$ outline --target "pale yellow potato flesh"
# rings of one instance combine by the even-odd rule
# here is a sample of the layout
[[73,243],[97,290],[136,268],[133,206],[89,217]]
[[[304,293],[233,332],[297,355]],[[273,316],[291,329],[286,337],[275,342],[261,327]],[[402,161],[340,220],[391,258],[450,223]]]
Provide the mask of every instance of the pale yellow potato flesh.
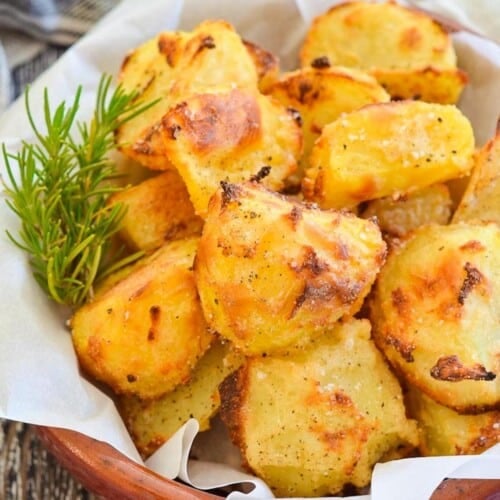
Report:
[[110,205],[121,203],[127,211],[121,223],[119,234],[131,250],[139,250],[150,251],[158,248],[168,241],[200,235],[203,224],[203,220],[196,215],[184,182],[176,170],[168,170],[156,176],[146,180],[134,186],[127,188],[112,195],[109,200]]
[[318,496],[339,493],[346,484],[362,487],[368,485],[374,464],[390,455],[397,457],[418,443],[416,423],[406,418],[401,387],[370,338],[370,326],[368,320],[351,320],[339,323],[322,336],[303,348],[281,356],[253,357],[221,386],[222,405],[221,414],[231,433],[232,439],[240,448],[247,466],[266,481],[277,496]]
[[228,343],[215,342],[194,367],[192,374],[187,382],[178,386],[172,391],[157,399],[151,400],[142,400],[134,396],[123,396],[118,399],[118,408],[135,444],[144,459],[153,453],[165,442],[185,423],[191,418],[195,418],[199,424],[201,432],[210,429],[210,420],[218,410],[220,405],[219,384],[242,364],[243,357],[232,351]]
[[409,415],[417,421],[419,425],[420,442],[419,447],[421,453],[426,456],[470,455],[482,453],[491,447],[500,442],[500,411],[490,411],[474,415],[461,415],[451,409],[437,403],[417,389],[412,386],[405,396]]
[[401,237],[421,226],[432,223],[445,225],[449,222],[451,214],[451,200],[449,190],[445,184],[435,184],[398,197],[388,197],[378,199],[368,202],[360,216],[364,218],[376,217],[377,221],[382,232],[390,237]]
[[453,178],[467,175],[473,166],[474,138],[472,125],[456,106],[435,104],[413,101],[400,101],[369,105],[345,115],[325,127],[320,137],[314,145],[302,187],[305,198],[316,202],[324,208],[352,208],[361,202],[392,195],[396,196]]
[[342,114],[358,109],[365,105],[380,102],[388,102],[390,98],[386,91],[370,76],[360,71],[346,68],[329,66],[324,68],[304,68],[282,75],[279,81],[270,88],[269,93],[284,105],[295,109],[301,114],[304,143],[303,153],[299,163],[300,169],[296,176],[300,179],[309,163],[309,157],[315,141],[319,137],[324,126],[332,122]]

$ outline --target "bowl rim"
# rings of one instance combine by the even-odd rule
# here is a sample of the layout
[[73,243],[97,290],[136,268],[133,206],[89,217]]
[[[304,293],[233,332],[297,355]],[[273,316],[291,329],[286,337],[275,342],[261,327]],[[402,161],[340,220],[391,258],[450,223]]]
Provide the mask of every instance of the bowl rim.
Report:
[[109,444],[69,429],[33,425],[35,432],[46,449],[53,454],[59,463],[64,467],[87,489],[93,493],[107,499],[118,499],[123,500],[179,498],[186,500],[216,500],[222,497],[200,490],[178,481],[169,479],[128,458]]

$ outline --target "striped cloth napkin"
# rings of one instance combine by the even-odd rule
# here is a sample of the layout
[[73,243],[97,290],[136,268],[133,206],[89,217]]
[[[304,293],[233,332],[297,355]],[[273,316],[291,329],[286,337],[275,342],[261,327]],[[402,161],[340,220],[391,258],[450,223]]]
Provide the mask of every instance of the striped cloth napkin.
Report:
[[20,94],[26,85],[34,80],[60,56],[69,46],[90,29],[92,25],[117,4],[120,0],[0,0],[0,113]]

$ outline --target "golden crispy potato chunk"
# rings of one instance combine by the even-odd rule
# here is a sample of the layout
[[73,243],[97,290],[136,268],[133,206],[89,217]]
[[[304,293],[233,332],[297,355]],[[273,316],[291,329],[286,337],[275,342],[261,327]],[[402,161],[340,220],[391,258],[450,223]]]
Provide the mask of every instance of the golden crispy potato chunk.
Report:
[[286,177],[295,171],[302,146],[302,133],[294,112],[287,110],[277,102],[253,90],[236,88],[228,92],[223,89],[221,93],[200,94],[187,99],[167,113],[163,120],[161,131],[164,138],[165,151],[184,179],[197,215],[205,217],[209,200],[218,187],[221,181],[242,182],[257,174],[262,167],[270,167],[269,175],[263,180],[264,184],[275,191],[282,188]]
[[188,382],[177,386],[175,390],[155,400],[142,400],[134,396],[123,396],[118,399],[118,408],[136,446],[144,459],[148,457],[153,453],[165,442],[186,422],[191,418],[198,419],[201,432],[210,428],[210,419],[218,410],[220,405],[219,384],[242,364],[243,357],[230,350],[229,343],[223,344],[216,342],[204,355],[196,365]]
[[219,85],[257,88],[258,77],[255,65],[243,42],[231,25],[224,21],[204,21],[191,32],[164,32],[136,49],[125,61],[118,81],[128,89],[137,88],[139,92],[137,102],[146,103],[161,99],[158,103],[142,114],[126,123],[117,130],[115,140],[124,154],[151,168],[164,170],[171,167],[163,147],[163,141],[158,133],[162,119],[170,108],[192,94],[207,91],[210,87]]
[[455,106],[434,104],[414,101],[401,101],[369,105],[345,115],[325,127],[313,148],[310,159],[310,166],[306,171],[302,186],[305,198],[316,202],[326,208],[353,207],[363,201],[410,192],[423,187],[467,174],[473,166],[474,142],[473,131],[470,122]]
[[112,195],[109,201],[112,204],[122,203],[127,210],[121,224],[119,235],[132,250],[143,250],[148,251],[158,248],[168,241],[176,239],[181,239],[201,234],[203,221],[200,217],[196,216],[185,185],[177,171],[169,170],[155,177],[146,180],[137,185],[118,192]]
[[498,134],[492,139],[480,150],[475,163],[470,180],[463,197],[453,217],[453,222],[465,221],[469,221],[474,219],[486,221],[493,221],[500,224],[500,133],[496,133]]
[[421,99],[428,102],[438,102],[444,104],[455,104],[467,80],[466,74],[456,67],[456,56],[450,36],[443,27],[426,14],[408,9],[395,3],[349,2],[335,6],[314,20],[307,34],[301,50],[300,57],[302,66],[313,65],[322,60],[327,60],[330,64],[358,68],[371,73],[388,91],[394,98],[405,99]]
[[131,52],[123,61],[118,80],[125,90],[138,92],[134,103],[141,104],[151,103],[158,100],[153,106],[133,119],[120,126],[115,133],[115,141],[120,151],[127,156],[150,168],[163,169],[172,168],[162,149],[162,145],[155,135],[155,128],[171,105],[169,95],[177,73],[178,60],[189,35],[183,32],[163,32]]
[[500,442],[500,411],[491,411],[475,415],[461,415],[454,411],[437,403],[420,391],[411,387],[406,397],[407,407],[412,418],[418,420],[420,433],[420,450],[423,455],[440,456],[478,454]]
[[304,141],[303,155],[300,163],[301,169],[301,174],[308,165],[308,160],[314,143],[325,125],[334,121],[343,113],[358,109],[367,104],[390,101],[390,97],[384,89],[377,83],[375,79],[360,71],[339,67],[333,68],[326,65],[325,67],[313,68],[305,68],[282,75],[279,81],[270,88],[269,93],[284,105],[298,110],[301,116]]
[[186,32],[178,31],[176,32],[162,32],[129,52],[122,62],[118,77],[118,81],[127,92],[136,91],[139,97],[157,76],[163,76],[166,83],[171,79],[184,43],[190,35]]
[[443,225],[448,223],[451,215],[451,200],[448,188],[445,184],[435,184],[398,197],[387,197],[369,201],[360,216],[364,218],[376,217],[377,221],[382,232],[391,237],[401,237],[420,226],[433,223]]
[[370,338],[370,328],[368,320],[352,320],[338,324],[330,331],[302,349],[280,356],[249,358],[244,366],[221,385],[221,417],[228,427],[233,440],[241,450],[246,466],[264,480],[278,496],[319,496],[338,493],[347,483],[360,488],[369,484],[374,464],[402,448],[416,446],[418,442],[416,424],[406,418],[401,389],[397,381]]
[[456,224],[448,226],[433,225],[422,227],[390,254],[379,275],[370,305],[374,339],[391,364],[405,379],[437,402],[461,413],[473,413],[500,409],[500,244],[500,228],[494,224],[474,225]]
[[173,101],[178,102],[187,96],[208,91],[210,87],[218,87],[224,85],[228,88],[240,87],[256,89],[258,84],[258,75],[254,60],[242,40],[231,24],[222,20],[209,20],[201,23],[190,33],[190,37],[184,46],[179,58],[175,82],[171,88]]
[[377,273],[384,260],[385,246],[378,228],[373,222],[360,219],[349,213],[323,211],[314,206],[304,205],[267,190],[256,182],[241,184],[224,183],[211,200],[195,263],[195,276],[205,316],[210,326],[246,354],[266,353],[284,349],[291,345],[304,343],[321,334],[342,316],[354,314],[360,309],[363,299],[369,291]]
[[142,398],[154,398],[162,395],[189,379],[192,369],[211,343],[213,336],[208,330],[200,305],[192,271],[192,266],[198,239],[193,238],[168,243],[141,263],[135,265],[129,274],[121,273],[118,281],[108,282],[108,286],[91,302],[78,309],[71,320],[72,338],[81,368],[94,379],[106,384],[118,394],[134,394]]

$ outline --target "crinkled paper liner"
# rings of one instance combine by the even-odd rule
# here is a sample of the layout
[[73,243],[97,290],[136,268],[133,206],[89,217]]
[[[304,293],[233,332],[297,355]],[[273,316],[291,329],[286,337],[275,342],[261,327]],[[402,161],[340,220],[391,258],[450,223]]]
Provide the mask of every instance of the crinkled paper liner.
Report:
[[[0,355],[0,417],[24,422],[71,429],[108,443],[137,462],[141,460],[111,400],[80,375],[69,333],[64,325],[67,313],[48,301],[33,280],[26,255],[9,242],[2,231],[0,238],[0,274],[3,285],[0,289],[1,344]],[[133,0],[125,0],[85,37],[70,50],[31,87],[30,95],[35,121],[41,124],[43,117],[41,104],[44,87],[48,88],[53,103],[72,98],[78,85],[83,85],[81,119],[90,117],[101,72],[116,74],[126,52],[160,31],[179,28],[189,30],[206,18],[224,18],[233,23],[240,34],[279,55],[284,69],[297,67],[297,50],[312,17],[336,2],[324,0],[255,0],[251,2],[186,0],[151,0],[146,3]],[[189,420],[175,436],[149,459],[146,465],[169,478],[178,477],[198,488],[209,489],[235,483],[250,483],[251,493],[232,492],[230,498],[269,498],[273,495],[263,482],[239,470],[239,459],[228,440],[220,437],[221,428],[216,422],[214,431],[200,434],[195,445],[198,460],[188,460],[192,444],[198,432],[198,422]],[[480,456],[440,457],[408,459],[377,465],[374,470],[370,496],[360,497],[384,500],[399,499],[403,490],[407,500],[427,498],[444,477],[500,478],[500,444]],[[454,35],[460,66],[469,73],[470,81],[459,105],[472,122],[479,146],[493,135],[500,111],[500,48],[495,44],[465,31]],[[13,152],[25,140],[33,140],[21,99],[0,117],[0,140]],[[0,227],[16,233],[20,225],[3,201],[0,205]],[[440,0],[440,5],[448,3],[448,14],[459,20],[463,17],[459,2]],[[500,8],[491,4],[496,12],[483,11],[484,20],[499,18]],[[5,177],[5,166],[1,164],[1,173]],[[476,15],[473,27],[479,27]]]

